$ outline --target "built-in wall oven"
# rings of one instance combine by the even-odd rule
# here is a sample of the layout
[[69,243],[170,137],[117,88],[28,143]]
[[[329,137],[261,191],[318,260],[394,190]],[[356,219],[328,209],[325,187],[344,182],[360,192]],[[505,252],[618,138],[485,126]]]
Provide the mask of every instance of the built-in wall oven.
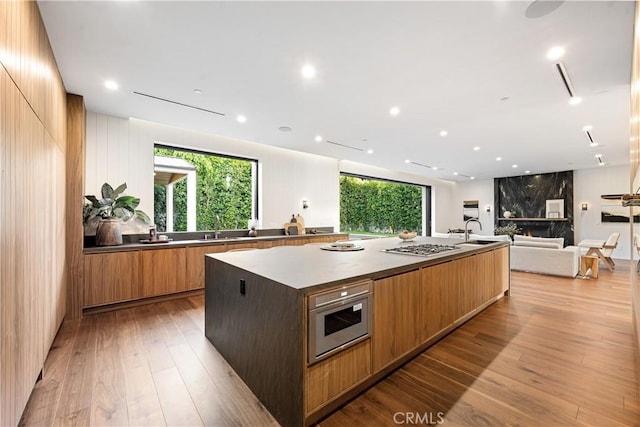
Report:
[[358,283],[325,293],[310,296],[308,303],[308,363],[313,363],[362,340],[369,337],[372,311],[372,288],[371,281]]

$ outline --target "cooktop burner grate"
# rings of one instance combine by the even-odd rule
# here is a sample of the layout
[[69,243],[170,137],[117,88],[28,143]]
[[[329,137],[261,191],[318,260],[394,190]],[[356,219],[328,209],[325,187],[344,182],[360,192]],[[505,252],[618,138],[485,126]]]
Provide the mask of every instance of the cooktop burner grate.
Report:
[[427,244],[407,245],[386,249],[383,251],[390,253],[403,254],[407,255],[422,256],[429,256],[455,250],[460,250],[461,248],[455,246],[449,245],[445,245],[431,244]]

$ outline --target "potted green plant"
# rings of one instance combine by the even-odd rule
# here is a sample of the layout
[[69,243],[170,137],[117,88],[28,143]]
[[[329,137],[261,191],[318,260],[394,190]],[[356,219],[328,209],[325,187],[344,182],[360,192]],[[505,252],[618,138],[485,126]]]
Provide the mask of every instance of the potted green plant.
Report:
[[497,235],[507,235],[512,239],[513,239],[513,235],[518,233],[522,230],[518,228],[516,224],[512,223],[510,223],[503,226],[496,227],[494,230],[494,234]]
[[133,196],[121,195],[127,187],[126,183],[122,184],[115,189],[107,183],[103,183],[101,190],[102,199],[98,199],[95,195],[88,195],[84,196],[92,203],[84,205],[83,212],[83,219],[85,224],[93,218],[99,217],[100,219],[97,225],[96,234],[96,246],[105,246],[119,245],[123,244],[120,226],[121,222],[126,222],[137,216],[146,223],[150,223],[150,219],[148,215],[142,211],[136,209],[140,203],[140,199]]

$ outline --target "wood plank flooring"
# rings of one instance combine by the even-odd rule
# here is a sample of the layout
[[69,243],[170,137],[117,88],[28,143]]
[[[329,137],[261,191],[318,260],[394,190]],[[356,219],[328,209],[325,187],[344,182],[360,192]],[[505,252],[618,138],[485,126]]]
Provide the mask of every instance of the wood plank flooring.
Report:
[[[640,406],[631,319],[629,279],[630,263],[619,261],[614,272],[601,271],[598,280],[571,279],[512,272],[512,294],[497,303],[324,420],[319,426],[379,426],[435,424],[442,419],[448,425],[597,426],[640,426]],[[22,419],[21,425],[206,426],[265,426],[278,425],[204,336],[203,296],[197,296],[89,316],[81,320],[64,323],[47,358],[43,380],[36,385]]]

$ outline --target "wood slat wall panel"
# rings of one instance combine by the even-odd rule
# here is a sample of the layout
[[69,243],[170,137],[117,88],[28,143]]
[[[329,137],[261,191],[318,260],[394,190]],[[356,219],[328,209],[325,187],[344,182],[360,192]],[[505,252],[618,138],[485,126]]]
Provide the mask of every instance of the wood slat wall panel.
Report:
[[[634,38],[632,62],[631,85],[630,114],[630,191],[633,194],[640,186],[640,77],[640,4],[636,0],[635,5]],[[636,340],[636,350],[638,354],[636,358],[637,369],[640,373],[640,278],[636,272],[632,271],[630,272],[633,319],[633,323]],[[630,225],[631,235],[640,232],[640,227],[631,222]],[[632,247],[631,251],[632,255],[636,249]]]
[[65,312],[65,188],[66,112],[64,100],[64,87],[60,78],[36,1],[9,1],[0,3],[0,160],[2,173],[0,189],[0,425],[17,425]]
[[82,212],[80,208],[83,204],[84,194],[85,157],[84,153],[85,141],[85,123],[86,113],[83,98],[79,96],[70,94],[66,96],[67,120],[66,185],[67,190],[66,207],[67,216],[66,223],[66,253],[68,273],[67,312],[68,319],[76,319],[81,318],[84,287],[84,260],[83,251],[84,230],[82,224]]

